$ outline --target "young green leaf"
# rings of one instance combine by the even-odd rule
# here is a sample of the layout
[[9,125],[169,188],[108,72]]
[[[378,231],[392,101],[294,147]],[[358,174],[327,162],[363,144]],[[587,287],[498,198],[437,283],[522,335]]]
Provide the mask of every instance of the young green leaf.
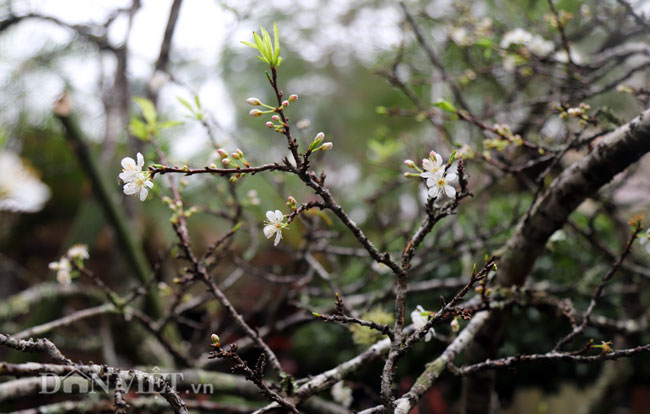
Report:
[[145,98],[139,97],[135,97],[134,100],[141,110],[143,116],[147,122],[150,126],[155,124],[157,120],[157,112],[155,107],[153,103],[149,100]]
[[433,103],[433,105],[447,112],[451,113],[456,114],[457,110],[455,106],[450,102],[446,100],[440,99]]
[[279,66],[279,63],[277,61],[280,52],[279,31],[277,25],[278,24],[274,22],[274,29],[273,27],[274,35],[274,59],[276,62],[276,66]]

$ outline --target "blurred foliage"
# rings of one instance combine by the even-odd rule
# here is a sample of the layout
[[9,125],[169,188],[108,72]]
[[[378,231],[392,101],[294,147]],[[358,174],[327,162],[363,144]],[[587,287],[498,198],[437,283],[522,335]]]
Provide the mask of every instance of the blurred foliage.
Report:
[[[404,159],[421,160],[432,149],[448,154],[454,149],[406,96],[377,73],[392,66],[402,39],[396,39],[394,48],[370,50],[371,60],[351,46],[323,40],[319,24],[295,27],[304,7],[249,9],[249,3],[225,2],[245,16],[238,24],[270,27],[274,20],[289,40],[282,42],[282,63],[278,78],[284,91],[301,97],[287,109],[295,134],[304,149],[322,129],[335,150],[315,153],[312,164],[324,171],[335,198],[381,249],[400,250],[423,214],[421,186],[402,177]],[[97,50],[78,38],[65,45],[51,44],[16,65],[3,82],[2,110],[12,115],[2,117],[0,147],[16,149],[38,169],[53,195],[43,212],[19,215],[0,213],[9,226],[0,226],[1,259],[18,265],[3,297],[43,280],[55,280],[46,265],[73,243],[83,242],[92,246],[90,266],[109,286],[130,289],[135,286],[75,159],[52,116],[32,109],[26,95],[40,75],[62,78],[82,116],[101,103],[101,91],[75,90],[72,74],[63,63],[98,55]],[[264,75],[265,66],[237,41],[247,39],[230,39],[219,58],[218,73],[230,100],[215,108],[177,96],[157,110],[147,100],[138,100],[129,114],[129,133],[144,140],[155,134],[174,164],[196,166],[220,163],[202,123],[210,123],[218,144],[230,152],[240,147],[253,165],[276,161],[287,155],[284,137],[265,128],[262,120],[249,116],[245,100],[252,95],[267,103],[275,99]],[[532,99],[554,87],[554,81],[545,75],[529,76],[530,62],[518,56],[519,71],[497,80],[489,73],[475,73],[475,68],[503,65],[504,57],[496,51],[501,35],[517,26],[558,41],[557,30],[549,25],[547,0],[486,0],[478,2],[454,2],[437,14],[435,2],[409,1],[430,38],[443,37],[445,29],[473,25],[484,16],[491,19],[493,31],[468,47],[442,40],[435,43],[450,78],[457,79],[470,108],[480,114],[507,103],[513,107],[511,121],[523,116],[516,102],[508,102],[512,90],[523,93],[518,99]],[[306,269],[286,252],[301,249],[305,231],[314,226],[341,247],[359,247],[352,235],[327,211],[330,220],[295,221],[284,235],[283,250],[272,250],[260,231],[265,211],[283,207],[289,194],[302,203],[316,198],[296,177],[277,174],[256,174],[231,185],[226,179],[203,175],[186,177],[182,192],[186,207],[197,205],[202,213],[188,219],[193,242],[199,252],[232,227],[218,213],[231,211],[236,199],[244,206],[242,218],[247,230],[238,232],[231,247],[235,254],[277,274],[299,274]],[[416,264],[412,282],[450,277],[469,278],[472,266],[501,247],[533,198],[517,179],[489,180],[491,174],[469,159],[470,190],[476,197],[463,202],[457,215],[438,224],[421,250],[427,254]],[[569,287],[564,293],[578,309],[586,309],[591,293],[610,263],[575,231],[565,227],[566,239],[550,242],[533,270],[533,280]],[[368,328],[354,326],[352,340],[345,329],[332,324],[308,323],[291,334],[285,357],[295,359],[295,376],[316,374],[355,355],[353,343],[368,344],[378,340]],[[168,224],[171,213],[158,199],[169,192],[165,177],[158,177],[150,198],[143,205],[121,196],[135,232],[140,237],[152,263],[163,263],[159,280],[169,284],[184,271],[175,261],[175,235]],[[515,308],[501,355],[547,351],[570,327],[566,321],[531,308]],[[428,108],[440,98],[439,109],[453,112],[457,105],[450,91],[438,84],[440,79],[411,35],[402,33],[405,62],[397,73],[413,85],[413,92]],[[600,367],[559,364],[550,377],[546,365],[523,365],[516,374],[500,375],[499,391],[505,394],[522,385],[533,384],[554,388],[565,379],[582,384],[592,383]],[[579,210],[570,217],[573,223],[613,252],[621,251],[628,232],[603,206]],[[392,277],[371,268],[369,259],[349,256],[330,264],[324,256],[323,263],[343,288],[362,282],[361,294],[392,286]],[[263,325],[268,317],[262,307],[270,298],[254,302],[255,295],[274,295],[267,282],[246,276],[229,291],[248,316]],[[89,144],[109,175],[118,177],[119,159],[140,149],[148,161],[156,158],[154,149],[136,145],[124,129],[113,152],[105,156],[101,134],[91,135]],[[179,53],[169,72],[179,72],[180,86],[193,97],[216,68],[196,68]],[[639,111],[641,105],[630,96],[611,91],[588,102],[594,109],[606,104],[613,117],[625,119]],[[437,117],[456,144],[468,144],[482,153],[483,133],[449,116]],[[604,7],[615,17],[620,15],[613,2],[561,0],[554,7],[573,14],[569,29],[574,34],[590,23],[581,13],[581,6]],[[420,344],[400,362],[399,375],[408,377],[444,346]],[[359,1],[338,17],[337,25],[349,29],[362,10],[394,10],[392,0]],[[189,130],[206,138],[191,159],[179,161],[172,150]],[[42,322],[61,313],[61,304],[42,303],[18,324],[24,326]],[[408,310],[419,304],[435,310],[452,289],[409,295]],[[599,306],[600,313],[615,318],[626,314],[624,296],[608,294]],[[325,281],[316,286],[328,293],[314,298],[295,298],[303,307],[324,306],[334,301]],[[364,319],[392,324],[392,315],[375,307],[362,309]],[[650,366],[645,355],[638,361],[634,382],[650,382]],[[585,54],[593,50],[603,33],[582,38],[574,47]],[[541,133],[543,125],[534,125],[525,138],[540,145],[551,139]],[[210,327],[210,318],[223,318],[222,308],[191,317]],[[321,50],[318,60],[307,60],[301,46],[312,42]],[[236,266],[226,262],[215,270],[217,280],[223,283]],[[130,79],[132,96],[144,96],[146,79]],[[86,116],[85,129],[101,132],[104,120]],[[234,121],[225,123],[219,108],[228,106]],[[459,379],[447,379],[451,391],[458,395]],[[394,107],[410,111],[407,116],[389,116]],[[285,305],[277,311],[281,316],[300,311]],[[647,307],[650,297],[640,292],[638,301]],[[588,330],[597,342],[612,339]],[[546,107],[538,110],[552,118],[552,110]],[[443,335],[454,335],[448,327],[440,327]],[[631,280],[647,288],[647,280]],[[650,334],[642,333],[642,341],[650,342]],[[180,123],[190,110],[184,125],[167,129]],[[115,180],[116,196],[122,185]]]

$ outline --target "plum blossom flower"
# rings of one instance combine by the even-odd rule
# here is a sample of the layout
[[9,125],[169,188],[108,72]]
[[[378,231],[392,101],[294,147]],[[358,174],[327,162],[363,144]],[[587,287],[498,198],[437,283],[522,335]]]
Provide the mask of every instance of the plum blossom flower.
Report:
[[430,158],[422,160],[422,167],[424,172],[420,174],[421,177],[427,179],[427,180],[435,178],[443,174],[443,162],[442,157],[437,153],[431,150],[430,154]]
[[553,42],[546,39],[539,35],[534,35],[527,31],[521,28],[516,28],[504,34],[500,44],[503,49],[507,49],[512,45],[520,45],[524,46],[534,54],[540,56],[546,56],[552,52],[555,48],[555,46]]
[[284,217],[283,213],[279,209],[274,211],[267,211],[266,216],[265,226],[263,230],[265,237],[269,239],[275,235],[274,246],[277,246],[282,238],[282,230],[287,228],[288,224],[284,222]]
[[87,245],[81,244],[75,244],[68,249],[67,256],[74,259],[84,260],[89,258],[88,248]]
[[40,181],[35,171],[31,168],[15,153],[10,151],[0,150],[0,211],[23,212],[32,213],[41,210],[46,202],[50,197],[50,191],[47,185]]
[[552,52],[556,48],[553,42],[545,39],[539,35],[535,35],[530,42],[526,44],[527,48],[536,55],[541,56],[546,56]]
[[[410,313],[411,319],[416,330],[420,330],[425,327],[428,320],[428,316],[423,315],[428,313],[424,310],[422,306],[417,305],[416,309]],[[435,331],[432,327],[428,331],[425,336],[425,341],[428,342],[430,341],[435,333]]]
[[139,195],[140,200],[144,201],[148,195],[149,189],[153,188],[153,183],[150,179],[151,175],[148,171],[142,171],[142,167],[144,166],[144,159],[141,153],[137,152],[137,162],[130,157],[126,157],[121,160],[123,171],[119,174],[119,178],[125,183],[123,190],[126,195]]
[[340,404],[347,408],[351,405],[353,401],[352,390],[350,387],[344,385],[343,381],[339,381],[332,387],[331,391],[333,399]]
[[71,277],[72,265],[67,257],[63,257],[57,262],[53,262],[49,263],[49,269],[57,271],[57,279],[58,283],[63,285],[71,283]]
[[449,173],[445,175],[441,174],[427,179],[428,195],[431,198],[436,198],[442,193],[446,194],[448,198],[453,198],[456,194],[456,190],[452,184],[456,182],[458,178],[455,173]]
[[500,44],[501,48],[506,49],[511,45],[516,44],[525,45],[532,41],[533,37],[531,33],[521,28],[516,28],[504,34]]

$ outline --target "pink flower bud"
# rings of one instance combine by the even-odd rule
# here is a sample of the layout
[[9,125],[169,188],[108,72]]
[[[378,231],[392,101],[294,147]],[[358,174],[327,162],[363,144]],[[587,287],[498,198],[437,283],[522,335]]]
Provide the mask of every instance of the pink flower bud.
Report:
[[254,117],[258,117],[262,115],[262,111],[261,111],[257,109],[254,109],[249,112],[249,115]]
[[328,151],[332,149],[333,147],[333,143],[331,142],[326,142],[320,146],[320,149],[323,151]]
[[325,136],[324,132],[319,132],[316,136],[315,138],[321,140],[322,140],[326,137]]
[[252,106],[258,106],[262,103],[261,102],[258,98],[251,97],[251,98],[246,99],[246,103]]
[[298,99],[298,95],[294,94],[291,94],[289,97],[288,101],[291,102],[297,101]]
[[224,167],[229,167],[230,165],[230,160],[228,158],[224,158],[223,160],[222,158],[222,163]]
[[223,148],[219,148],[217,151],[220,156],[222,159],[227,158],[228,158],[228,154]]
[[218,345],[220,341],[219,335],[213,334],[211,336],[211,342],[216,345]]
[[244,156],[244,154],[242,150],[238,148],[235,151],[240,158],[243,158]]
[[289,105],[289,101],[286,100],[282,102],[282,106],[284,107],[288,107]]
[[232,158],[237,160],[240,159],[240,155],[238,153],[234,152],[231,155]]
[[416,166],[416,165],[413,160],[408,159],[406,161],[405,159],[403,163],[408,167],[411,168],[415,168]]
[[274,126],[274,124],[270,121],[269,121],[265,123],[266,127],[271,128],[275,127]]
[[277,115],[273,115],[272,118],[273,121],[276,122],[280,122],[280,117]]

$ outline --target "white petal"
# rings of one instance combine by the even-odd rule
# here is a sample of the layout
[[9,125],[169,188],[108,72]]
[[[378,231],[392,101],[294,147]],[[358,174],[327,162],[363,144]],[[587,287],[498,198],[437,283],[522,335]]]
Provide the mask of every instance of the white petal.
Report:
[[448,173],[446,176],[446,181],[450,183],[456,182],[456,181],[458,178],[457,174],[453,173]]
[[428,189],[428,196],[431,198],[437,198],[440,192],[440,191],[439,187],[435,186],[433,186]]
[[144,165],[144,160],[143,156],[139,151],[137,154],[137,165],[138,169],[141,169]]
[[445,185],[444,188],[444,190],[446,194],[449,198],[454,198],[456,194],[456,192],[455,188],[450,185]]
[[425,336],[425,342],[430,342],[433,336],[432,330],[429,330]]
[[279,222],[282,222],[284,220],[284,216],[282,212],[279,210],[275,210],[275,220]]
[[282,238],[282,233],[279,229],[277,232],[276,230],[276,235],[274,243],[274,246],[277,246]]
[[422,166],[425,171],[431,171],[433,168],[433,162],[429,159],[423,159],[422,162]]
[[126,157],[122,159],[121,162],[122,167],[126,170],[132,170],[136,169],[136,165],[135,160],[129,157]]
[[144,186],[142,186],[140,190],[140,196],[139,194],[140,201],[145,201],[146,197],[147,198],[149,190]]
[[438,167],[442,165],[443,161],[441,155],[437,153],[435,153],[435,163]]
[[119,174],[118,176],[124,183],[132,181],[136,178],[136,174],[137,174],[135,171],[127,170]]
[[269,221],[274,221],[274,212],[272,211],[267,211],[266,213],[266,217],[268,220]]
[[59,267],[59,263],[57,262],[50,262],[48,266],[49,269],[53,270],[57,270]]
[[263,231],[266,238],[269,239],[272,237],[276,230],[276,228],[272,225],[268,225],[264,227]]
[[140,187],[134,182],[127,182],[123,187],[123,192],[127,195],[134,195],[138,193],[140,189]]
[[146,181],[145,179],[144,185],[149,188],[152,189],[154,185],[152,181],[148,179]]

